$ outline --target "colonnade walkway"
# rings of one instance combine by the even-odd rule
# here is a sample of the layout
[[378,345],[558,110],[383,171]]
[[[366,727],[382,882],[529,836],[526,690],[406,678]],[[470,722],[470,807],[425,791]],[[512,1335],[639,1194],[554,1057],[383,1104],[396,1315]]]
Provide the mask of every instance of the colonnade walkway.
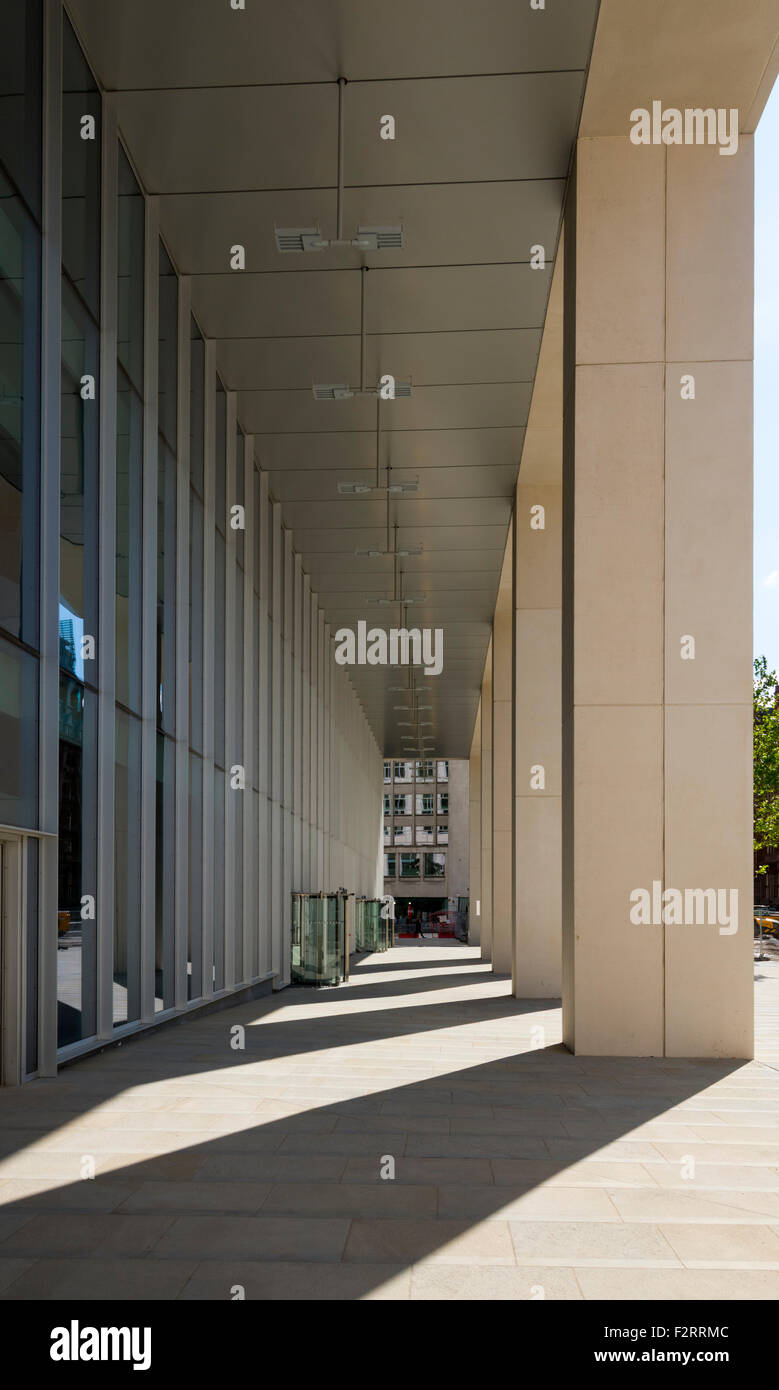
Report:
[[506,979],[492,975],[473,947],[422,940],[359,961],[347,986],[318,992],[292,989],[113,1048],[60,1072],[59,1078],[0,1093],[0,1295],[3,1299],[409,1299],[779,1299],[779,1071],[775,1045],[779,963],[756,967],[772,1063],[576,1058],[560,1045],[560,1010],[546,1001],[515,1000]]

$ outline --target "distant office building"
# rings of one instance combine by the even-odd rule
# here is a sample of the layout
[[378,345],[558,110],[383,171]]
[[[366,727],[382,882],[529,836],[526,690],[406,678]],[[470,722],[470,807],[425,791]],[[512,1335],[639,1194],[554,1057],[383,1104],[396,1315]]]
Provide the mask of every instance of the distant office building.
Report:
[[468,894],[468,788],[469,768],[467,760],[424,759],[420,760],[385,760],[383,764],[383,827],[385,892],[393,895],[396,901],[396,915],[399,920],[407,915],[409,904],[413,912],[446,910],[457,911]]

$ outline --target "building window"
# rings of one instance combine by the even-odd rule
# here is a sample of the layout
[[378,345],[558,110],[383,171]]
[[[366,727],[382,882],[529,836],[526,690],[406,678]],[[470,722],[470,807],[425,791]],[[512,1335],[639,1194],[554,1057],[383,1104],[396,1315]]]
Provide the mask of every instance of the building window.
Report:
[[423,815],[428,816],[433,815],[434,811],[434,793],[416,793],[416,812],[417,816]]
[[412,813],[412,798],[410,794],[401,794],[394,794],[394,811],[395,815],[404,815]]
[[437,827],[437,844],[448,844],[448,823],[439,823]]
[[424,853],[424,876],[427,878],[441,878],[445,877],[446,869],[446,856],[443,852]]
[[383,832],[384,844],[387,845],[391,844],[392,828],[388,823],[383,826]]
[[420,856],[415,853],[402,853],[400,856],[400,879],[419,879],[420,875]]
[[432,760],[419,760],[416,764],[416,778],[417,782],[433,781],[433,764]]
[[416,845],[432,845],[434,842],[434,828],[432,824],[416,824]]
[[392,812],[391,802],[391,798],[389,793],[385,793],[383,799],[384,815],[390,815]]
[[383,765],[383,779],[385,784],[391,782],[392,778],[392,763],[386,760]]
[[387,853],[384,857],[384,875],[385,879],[394,879],[396,876],[396,853]]
[[449,799],[448,792],[444,793],[437,793],[437,813],[439,814],[448,815],[449,806],[448,803]]
[[394,845],[413,845],[413,828],[411,824],[405,825],[394,825]]
[[399,761],[394,763],[394,780],[397,782],[408,782],[412,781],[413,770],[413,764],[403,761]]
[[448,781],[449,773],[449,764],[448,760],[437,760],[437,781]]

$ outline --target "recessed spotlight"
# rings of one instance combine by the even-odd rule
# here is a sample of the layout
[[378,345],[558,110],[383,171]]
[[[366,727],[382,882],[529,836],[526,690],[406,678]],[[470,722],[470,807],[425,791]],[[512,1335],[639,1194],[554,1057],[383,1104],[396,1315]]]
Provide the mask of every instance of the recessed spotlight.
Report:
[[371,485],[365,483],[355,482],[339,482],[337,486],[338,492],[343,495],[360,495],[369,494],[374,491]]
[[404,234],[402,224],[397,226],[369,227],[358,227],[358,234],[352,241],[352,245],[362,250],[374,251],[403,249],[404,243]]
[[275,230],[277,249],[280,253],[321,251],[329,245],[327,240],[322,238],[319,228],[277,228]]
[[351,399],[354,393],[347,384],[341,383],[335,384],[314,384],[312,388],[315,401],[327,401]]
[[412,481],[408,482],[392,483],[385,489],[390,493],[413,493],[418,491],[419,485],[418,481]]

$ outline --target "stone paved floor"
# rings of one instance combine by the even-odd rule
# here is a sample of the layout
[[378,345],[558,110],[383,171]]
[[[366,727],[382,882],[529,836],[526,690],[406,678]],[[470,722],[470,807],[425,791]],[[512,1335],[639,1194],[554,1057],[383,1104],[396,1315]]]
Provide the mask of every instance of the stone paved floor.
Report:
[[[472,948],[430,941],[360,960],[347,987],[325,991],[290,990],[108,1051],[63,1071],[57,1079],[0,1094],[0,1298],[230,1299],[237,1284],[253,1299],[526,1299],[544,1292],[547,1299],[779,1298],[779,961],[757,965],[762,1062],[753,1064],[573,1058],[559,1045],[560,1009],[510,998],[507,980],[490,976]],[[230,1048],[233,1025],[245,1026],[245,1051]],[[393,1160],[394,1180],[379,1177]]]

